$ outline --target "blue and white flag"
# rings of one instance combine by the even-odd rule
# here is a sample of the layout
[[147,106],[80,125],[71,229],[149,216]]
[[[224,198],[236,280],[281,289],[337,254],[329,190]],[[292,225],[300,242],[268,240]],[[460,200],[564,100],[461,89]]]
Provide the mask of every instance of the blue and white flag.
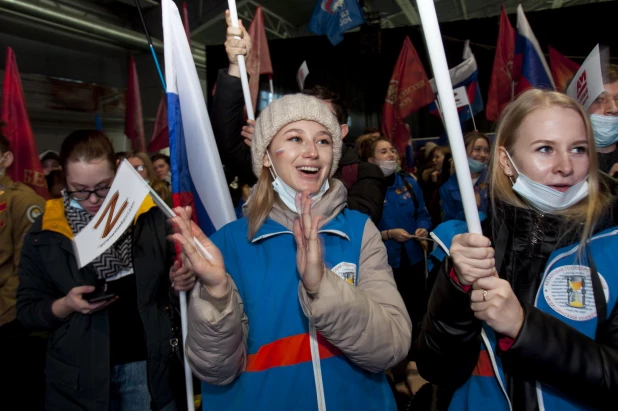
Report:
[[178,9],[172,0],[162,0],[165,68],[167,93],[170,152],[174,206],[192,206],[199,225],[208,236],[236,218],[229,191],[218,152],[197,73],[187,38]]
[[308,31],[318,35],[326,35],[333,45],[336,45],[343,40],[343,33],[364,23],[365,22],[363,13],[358,3],[358,0],[318,0],[308,26]]
[[521,5],[517,7],[517,30],[515,44],[515,49],[514,66],[516,72],[520,68],[520,75],[518,80],[517,91],[520,92],[531,87],[546,89],[555,90],[555,86],[550,69],[540,46],[528,22]]

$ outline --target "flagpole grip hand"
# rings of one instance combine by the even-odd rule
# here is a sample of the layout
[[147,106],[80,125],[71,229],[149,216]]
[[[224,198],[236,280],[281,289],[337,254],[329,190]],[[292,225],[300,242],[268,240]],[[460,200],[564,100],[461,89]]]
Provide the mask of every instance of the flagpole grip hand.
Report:
[[300,217],[294,223],[293,233],[297,246],[297,268],[304,286],[307,291],[311,293],[317,292],[325,272],[325,267],[323,261],[321,244],[318,235],[318,228],[322,217],[318,216],[314,217],[311,214],[311,210],[312,200],[309,196],[308,190],[296,195],[296,207]]
[[238,55],[242,55],[248,58],[252,49],[252,41],[241,20],[238,21],[240,27],[233,27],[230,15],[229,10],[226,10],[225,15],[227,26],[225,48],[230,65],[228,70],[228,74],[235,77],[240,77],[240,72],[238,60]]
[[[169,220],[174,224],[175,233],[171,237],[181,248],[181,252],[180,257],[184,267],[193,272],[194,272],[199,282],[205,286],[210,294],[214,297],[220,297],[224,295],[228,287],[228,283],[223,256],[217,247],[206,236],[202,231],[191,219],[191,207],[178,207],[173,210],[177,215]],[[194,238],[207,252],[210,256],[206,256],[194,243]]]

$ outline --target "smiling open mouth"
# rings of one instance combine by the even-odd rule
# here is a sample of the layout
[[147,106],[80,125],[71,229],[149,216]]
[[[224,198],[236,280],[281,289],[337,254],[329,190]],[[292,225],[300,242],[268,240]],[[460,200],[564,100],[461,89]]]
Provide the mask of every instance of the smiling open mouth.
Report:
[[313,175],[318,173],[320,169],[321,168],[315,167],[303,166],[301,167],[296,167],[298,168],[296,169],[305,174]]

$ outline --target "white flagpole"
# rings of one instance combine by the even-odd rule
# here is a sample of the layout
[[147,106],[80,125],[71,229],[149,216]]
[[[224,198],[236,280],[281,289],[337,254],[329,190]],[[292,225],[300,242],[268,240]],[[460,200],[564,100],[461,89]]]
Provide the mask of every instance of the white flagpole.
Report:
[[[248,119],[255,120],[254,111],[251,98],[246,67],[245,58],[243,55],[237,55],[238,60],[240,72],[240,76]],[[237,14],[236,4],[235,0],[228,0],[228,7],[232,24],[233,27],[238,28],[239,27]],[[237,40],[241,37],[236,36]]]
[[417,5],[425,40],[442,106],[444,119],[455,165],[457,178],[469,232],[474,233],[482,233],[475,196],[460,124],[451,81],[435,7],[433,0],[418,0]]
[[[187,411],[195,411],[193,381],[193,375],[187,360],[185,348],[186,346],[186,339],[188,328],[188,321],[187,302],[186,291],[179,291],[179,300],[181,315],[181,326],[184,367],[186,389]],[[176,216],[172,209],[163,201],[154,189],[144,180],[142,178],[133,167],[130,167],[144,183],[149,189],[151,197],[167,218],[172,218]],[[207,250],[199,242],[194,236],[193,240],[194,244],[200,249],[205,257],[209,259],[213,258]],[[125,159],[124,161],[129,161]]]
[[474,114],[472,108],[470,104],[468,104],[468,107],[470,111],[470,113],[474,128],[475,131],[478,131],[477,127],[475,123]]

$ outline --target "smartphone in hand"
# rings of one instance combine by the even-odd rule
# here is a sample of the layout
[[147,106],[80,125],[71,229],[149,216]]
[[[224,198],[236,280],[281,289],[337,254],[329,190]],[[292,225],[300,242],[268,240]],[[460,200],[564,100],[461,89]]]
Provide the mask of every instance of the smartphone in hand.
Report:
[[111,299],[117,296],[116,294],[108,291],[105,282],[97,284],[95,289],[93,292],[83,295],[83,299],[87,301],[92,304],[95,303]]

